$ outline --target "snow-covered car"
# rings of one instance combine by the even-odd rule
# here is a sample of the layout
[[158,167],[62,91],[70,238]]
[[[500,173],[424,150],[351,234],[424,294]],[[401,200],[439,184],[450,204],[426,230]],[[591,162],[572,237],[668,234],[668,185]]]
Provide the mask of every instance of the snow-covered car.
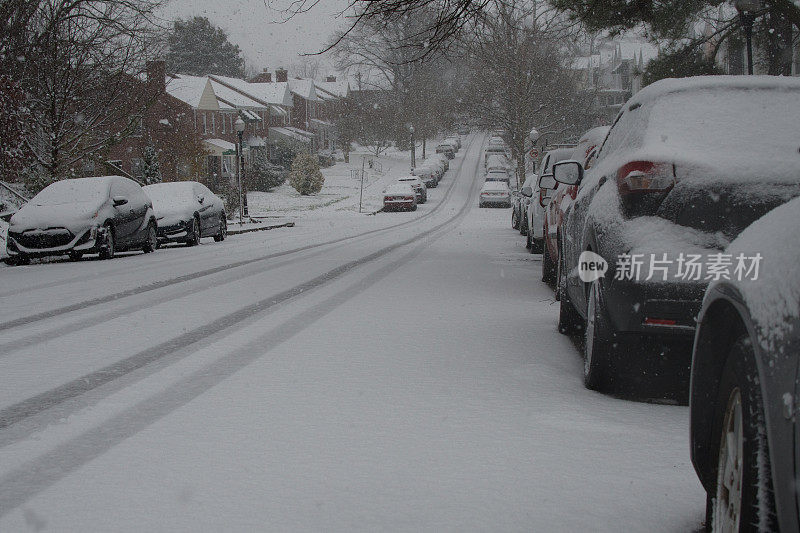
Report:
[[488,172],[485,177],[485,181],[501,181],[505,183],[510,186],[511,178],[507,170],[501,169],[495,169]]
[[496,154],[498,155],[491,155],[486,159],[486,163],[485,168],[487,172],[494,170],[508,170],[510,167],[509,161],[504,154],[502,155]]
[[505,144],[489,144],[484,151],[484,167],[486,168],[490,157],[495,156],[501,156],[507,159],[509,155]]
[[545,181],[550,181],[555,185],[552,179],[553,166],[556,162],[564,160],[571,156],[573,148],[559,148],[545,152],[540,167],[540,175],[536,183],[533,187],[533,196],[527,204],[524,214],[523,226],[521,230],[526,237],[526,248],[532,253],[542,253],[544,245],[544,224],[546,201],[549,197],[547,191],[552,189],[540,185]]
[[479,207],[492,206],[510,207],[511,201],[511,192],[507,184],[502,181],[486,181],[482,187],[479,194]]
[[158,242],[180,242],[190,246],[198,245],[202,237],[213,237],[218,243],[227,237],[227,224],[223,201],[203,184],[192,181],[181,181],[148,185],[142,188],[152,201],[158,224]]
[[462,147],[460,137],[456,136],[451,136],[446,138],[444,142],[447,142],[452,143],[457,153],[460,149]]
[[530,202],[533,194],[533,190],[538,180],[538,175],[534,173],[528,173],[519,191],[512,191],[512,217],[511,224],[513,229],[516,229],[523,233],[521,229],[528,203]]
[[147,253],[152,252],[157,247],[157,224],[151,201],[136,182],[122,176],[104,176],[61,180],[47,186],[16,212],[9,221],[6,262],[10,264],[24,264],[33,257],[68,255],[73,260],[79,260],[83,254],[98,253],[101,258],[112,258],[118,251],[140,249]]
[[[800,118],[800,79],[763,76],[708,76],[659,81],[641,90],[622,108],[607,136],[591,169],[585,173],[580,161],[563,161],[554,165],[554,178],[565,185],[579,187],[575,201],[565,208],[560,243],[557,288],[560,298],[559,330],[566,333],[584,331],[585,339],[584,383],[589,388],[686,399],[693,335],[705,288],[724,268],[722,250],[746,227],[772,209],[800,195],[800,161],[796,131]],[[598,269],[604,263],[610,267],[599,277],[587,275],[580,267],[589,263]]]
[[408,210],[417,210],[417,196],[413,188],[407,183],[393,183],[388,186],[384,192],[383,199],[383,211]]
[[692,463],[707,495],[707,515],[719,531],[738,531],[758,523],[763,531],[798,531],[800,527],[796,505],[797,483],[800,467],[794,458],[800,456],[800,425],[796,417],[800,387],[800,277],[795,270],[800,262],[800,240],[796,237],[800,224],[800,199],[795,199],[775,209],[745,229],[725,251],[733,257],[762,255],[758,276],[713,281],[706,291],[698,321],[692,360],[690,400],[690,444]]
[[440,161],[444,168],[445,172],[449,170],[449,158],[444,154],[440,153],[436,153],[431,156],[431,159],[435,159],[439,161]]
[[423,182],[427,188],[432,188],[438,186],[438,171],[430,166],[428,165],[421,165],[411,170],[411,174],[420,178]]
[[[553,283],[556,278],[556,266],[558,262],[558,236],[563,218],[563,209],[576,198],[578,186],[560,186],[556,186],[552,193],[552,197],[545,208],[543,227],[543,234],[544,244],[542,254],[542,282]],[[592,156],[603,142],[610,128],[609,126],[599,126],[589,130],[582,135],[569,158],[580,162],[586,171],[589,167],[589,162]]]
[[435,152],[438,154],[443,154],[449,159],[454,159],[455,155],[455,151],[453,146],[449,143],[440,143],[436,148]]
[[410,175],[408,176],[402,177],[397,180],[398,183],[404,183],[410,185],[413,189],[417,197],[417,204],[425,203],[427,200],[427,189],[423,181],[417,176]]

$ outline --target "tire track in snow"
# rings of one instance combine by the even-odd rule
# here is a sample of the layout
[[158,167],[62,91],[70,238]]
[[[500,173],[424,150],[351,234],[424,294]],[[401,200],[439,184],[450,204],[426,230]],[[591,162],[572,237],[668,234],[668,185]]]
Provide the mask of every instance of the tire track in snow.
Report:
[[[466,202],[457,213],[434,227],[406,239],[334,268],[310,280],[277,294],[273,294],[243,308],[159,344],[136,353],[100,369],[75,379],[65,384],[16,403],[0,410],[0,431],[24,420],[102,386],[147,365],[226,330],[241,328],[241,322],[257,314],[261,314],[284,302],[339,278],[351,270],[380,258],[397,249],[432,234],[463,216],[470,205],[478,175],[472,177]],[[454,180],[439,206],[444,205],[454,189]],[[459,174],[462,169],[464,158],[459,167]],[[479,157],[476,170],[480,161]]]
[[[461,158],[458,168],[441,202],[432,209],[419,217],[386,227],[367,231],[354,235],[271,254],[216,267],[180,276],[96,298],[0,323],[0,331],[26,325],[75,311],[163,288],[173,285],[205,277],[232,269],[320,247],[339,243],[377,233],[393,230],[425,219],[438,212],[450,196],[456,181],[456,177],[461,173],[465,158]],[[473,136],[465,152],[474,144],[475,139]]]

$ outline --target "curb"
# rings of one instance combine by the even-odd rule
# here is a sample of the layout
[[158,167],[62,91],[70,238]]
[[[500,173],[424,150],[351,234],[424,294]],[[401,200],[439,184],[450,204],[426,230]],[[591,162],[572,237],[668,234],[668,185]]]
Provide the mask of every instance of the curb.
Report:
[[294,227],[296,223],[292,222],[288,222],[282,224],[272,225],[261,227],[242,229],[236,229],[228,228],[228,235],[232,235],[241,234],[260,231],[265,231],[285,227]]

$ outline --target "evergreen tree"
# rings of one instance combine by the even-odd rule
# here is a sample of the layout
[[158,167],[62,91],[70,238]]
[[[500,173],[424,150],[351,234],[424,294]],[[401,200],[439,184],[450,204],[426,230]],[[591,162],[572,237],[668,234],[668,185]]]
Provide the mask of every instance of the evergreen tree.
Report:
[[648,63],[642,75],[642,85],[645,86],[665,78],[676,78],[703,75],[723,74],[721,70],[717,67],[714,61],[703,56],[702,51],[695,47],[687,47],[674,50],[663,51]]
[[251,166],[247,175],[248,190],[252,190],[265,192],[269,192],[274,188],[285,182],[285,175],[280,168],[273,165],[269,162],[265,154],[259,153],[254,158]]
[[317,156],[312,154],[300,153],[294,160],[289,178],[291,186],[297,190],[302,195],[316,194],[320,191],[324,183],[324,176],[320,170],[319,163]]
[[244,67],[244,59],[238,46],[231,43],[225,31],[212,25],[208,18],[197,16],[188,20],[176,20],[172,30],[168,36],[168,52],[166,58],[167,71],[199,76],[215,74],[241,78],[245,76]]
[[146,184],[160,183],[162,179],[158,157],[156,150],[149,142],[143,149],[143,176]]

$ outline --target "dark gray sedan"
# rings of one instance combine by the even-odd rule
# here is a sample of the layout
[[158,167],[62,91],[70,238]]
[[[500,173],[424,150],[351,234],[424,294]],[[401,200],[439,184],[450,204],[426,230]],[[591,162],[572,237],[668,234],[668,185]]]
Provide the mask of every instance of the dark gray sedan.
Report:
[[737,264],[739,257],[760,258],[757,268],[749,268],[745,279],[739,281],[738,276],[712,283],[706,292],[699,318],[693,352],[690,399],[692,463],[707,494],[707,525],[717,531],[795,531],[799,530],[797,478],[800,472],[796,458],[800,457],[800,425],[797,420],[800,337],[800,278],[796,270],[800,257],[800,241],[796,238],[800,224],[800,199],[796,199],[774,210],[747,228],[726,251]]
[[153,251],[157,244],[157,225],[151,202],[136,182],[120,176],[103,176],[62,180],[49,185],[18,210],[9,220],[6,263],[11,264],[25,264],[33,257],[68,255],[76,261],[85,253],[98,253],[101,258],[112,258],[117,251],[140,249],[147,253]]
[[180,242],[192,246],[197,245],[202,237],[213,237],[218,243],[227,237],[227,225],[223,201],[203,184],[192,181],[180,181],[148,185],[143,188],[145,192],[152,200],[158,223],[158,242]]

